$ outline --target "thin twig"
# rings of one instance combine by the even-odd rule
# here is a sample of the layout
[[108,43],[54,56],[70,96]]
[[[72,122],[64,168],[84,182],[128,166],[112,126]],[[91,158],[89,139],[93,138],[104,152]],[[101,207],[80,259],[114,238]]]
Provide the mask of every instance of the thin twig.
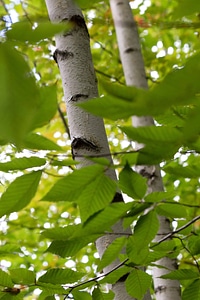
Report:
[[199,219],[200,219],[200,215],[194,218],[190,221],[184,225],[177,229],[171,232],[166,235],[161,239],[157,242],[155,243],[157,244],[153,245],[153,247],[156,246],[162,242],[170,238],[175,234],[185,229],[195,222]]
[[22,0],[20,0],[20,3],[25,16],[28,21],[30,22],[31,26],[33,26],[33,23],[30,18],[24,6],[24,4]]
[[59,114],[64,126],[67,133],[70,139],[70,133],[68,125],[63,114],[62,109],[61,111],[59,104],[58,106],[58,110]]
[[190,254],[194,261],[197,267],[199,272],[200,272],[200,267],[198,263],[198,262],[195,257],[191,252],[185,245],[183,241],[183,240],[178,237],[177,237],[181,242],[182,245],[185,250]]
[[106,277],[107,276],[124,265],[125,265],[125,263],[129,260],[128,258],[126,259],[121,263],[119,264],[118,265],[108,272],[95,277],[83,282],[76,285],[70,287],[70,286],[68,287],[70,290],[66,296],[64,299],[68,299],[66,297],[67,297],[69,293],[71,293],[73,289],[77,288],[91,282],[95,282],[102,278],[102,277]]
[[2,0],[0,0],[0,2],[1,2],[3,7],[7,14],[10,20],[11,25],[13,23],[12,20],[12,19],[8,10],[4,1]]

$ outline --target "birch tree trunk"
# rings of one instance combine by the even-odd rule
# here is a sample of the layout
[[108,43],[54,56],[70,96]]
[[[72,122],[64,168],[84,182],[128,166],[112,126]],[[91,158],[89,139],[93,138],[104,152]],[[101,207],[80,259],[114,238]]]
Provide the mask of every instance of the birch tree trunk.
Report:
[[[128,85],[146,89],[148,88],[140,44],[137,26],[134,20],[128,0],[110,0],[111,9],[114,21],[118,42],[120,54],[125,76],[127,86]],[[178,281],[174,280],[168,280],[160,278],[159,277],[169,272],[169,270],[176,270],[176,261],[166,257],[159,260],[156,264],[163,266],[163,268],[153,268],[154,287],[157,300],[177,300],[181,299],[180,292],[180,285]],[[164,190],[161,176],[159,166],[137,166],[136,171],[147,178],[148,182],[148,193],[156,191],[162,191]],[[155,240],[156,241],[160,239],[171,231],[169,219],[159,216],[160,228]],[[133,126],[137,127],[140,126],[149,126],[154,124],[152,117],[140,117],[134,116],[132,119]],[[143,146],[140,144],[136,143],[137,150]]]
[[[106,134],[103,121],[101,118],[92,115],[74,105],[81,102],[98,96],[97,81],[94,70],[90,48],[90,43],[89,34],[81,11],[72,0],[46,0],[46,5],[51,22],[71,22],[72,28],[68,33],[55,36],[56,46],[54,57],[59,66],[67,109],[68,121],[72,145],[72,151],[74,159],[78,159],[79,163],[78,167],[81,168],[92,163],[84,157],[87,156],[99,156],[110,153]],[[96,244],[98,252],[101,257],[105,250],[112,241],[123,234],[124,230],[120,221],[113,228],[114,235],[107,235],[97,240]],[[119,281],[111,288],[115,293],[115,300],[130,300],[134,299],[128,295],[125,288],[124,281]],[[116,261],[104,269],[104,272],[108,272],[113,268],[118,265],[119,261]],[[106,173],[110,178],[116,180],[116,174],[114,170],[110,169]],[[122,195],[117,192],[112,202],[119,202],[123,201]],[[130,228],[126,232],[131,233]],[[111,155],[109,160],[112,162]]]

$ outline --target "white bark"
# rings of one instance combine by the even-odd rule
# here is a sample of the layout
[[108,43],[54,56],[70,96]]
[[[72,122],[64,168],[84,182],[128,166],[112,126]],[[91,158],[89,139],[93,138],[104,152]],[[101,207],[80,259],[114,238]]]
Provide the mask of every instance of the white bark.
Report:
[[[142,56],[137,26],[134,20],[131,9],[127,0],[110,0],[111,9],[115,25],[121,59],[127,85],[133,86],[144,89],[148,88],[145,72],[143,59]],[[168,280],[159,278],[160,276],[169,272],[168,270],[176,270],[176,265],[175,261],[168,258],[163,258],[156,263],[163,266],[163,268],[153,268],[154,287],[157,300],[168,300],[170,299],[177,300],[181,299],[180,292],[180,285],[178,281],[174,280]],[[163,185],[160,173],[159,166],[137,166],[137,171],[148,179],[148,193],[155,191],[163,191]],[[164,217],[159,217],[160,223],[160,228],[155,241],[170,232],[171,229],[169,221]],[[149,126],[154,124],[152,117],[141,117],[133,116],[132,121],[134,127],[145,126]],[[136,143],[136,148],[141,148],[142,145]]]
[[[46,0],[46,4],[51,22],[60,22],[69,21],[73,22],[74,26],[68,33],[56,36],[56,50],[54,56],[58,64],[60,70],[64,92],[64,96],[67,108],[68,121],[72,143],[72,151],[75,159],[80,160],[79,168],[80,168],[92,163],[83,156],[90,156],[94,155],[103,156],[110,153],[103,120],[86,112],[74,105],[81,102],[98,96],[97,81],[95,75],[90,49],[90,42],[88,32],[80,9],[76,6],[72,0]],[[117,282],[113,288],[116,300],[129,300],[133,299],[126,292],[124,282]],[[97,241],[97,249],[101,257],[107,247],[113,240],[113,235],[106,235]],[[120,236],[124,231],[121,221],[112,228],[115,234],[115,238]],[[110,169],[106,172],[110,178],[116,180],[116,174],[114,170]],[[120,263],[116,261],[111,265],[104,269],[105,273]],[[114,201],[123,200],[121,194],[117,193]],[[110,156],[110,162],[112,160]]]

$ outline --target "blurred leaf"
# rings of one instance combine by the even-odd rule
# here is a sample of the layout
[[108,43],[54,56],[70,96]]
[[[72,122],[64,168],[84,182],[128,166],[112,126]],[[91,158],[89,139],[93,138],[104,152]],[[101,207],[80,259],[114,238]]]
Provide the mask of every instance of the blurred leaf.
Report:
[[191,165],[184,167],[180,165],[174,166],[167,165],[167,166],[162,169],[167,173],[172,174],[179,177],[190,178],[198,178],[200,175],[200,167],[197,165]]
[[82,278],[82,276],[85,274],[77,272],[76,272],[70,269],[64,268],[66,269],[58,268],[53,268],[49,270],[37,280],[40,282],[43,282],[55,284],[67,284],[75,282]]
[[167,146],[164,144],[155,143],[151,143],[151,145],[145,146],[140,150],[138,151],[137,160],[137,165],[152,165],[159,164],[160,162],[168,160],[173,158],[175,154],[181,146],[180,144],[176,143],[168,143]]
[[32,24],[28,21],[23,21],[21,22],[17,22],[13,24],[12,23],[12,28],[8,31],[7,32],[7,38],[11,40],[17,40],[23,42],[27,42],[35,44],[36,43],[46,38],[50,38],[61,32],[69,30],[71,28],[66,23],[62,23],[54,24],[48,21],[39,23],[37,21],[37,25],[35,29]]
[[23,142],[24,147],[29,149],[46,150],[62,150],[62,148],[56,144],[56,143],[49,139],[39,134],[33,133],[29,133],[26,137]]
[[1,245],[0,248],[0,255],[16,254],[17,252],[21,252],[20,246],[16,244],[12,244],[6,243],[8,244]]
[[4,271],[0,269],[0,286],[11,288],[15,285],[13,283],[10,275]]
[[11,268],[10,273],[12,280],[15,284],[28,285],[35,284],[36,278],[36,274],[32,271],[28,270],[24,268],[19,268],[17,269],[12,269]]
[[112,82],[103,80],[103,78],[101,78],[100,77],[99,82],[104,91],[109,95],[111,95],[120,99],[121,98],[128,101],[132,101],[137,95],[137,94],[140,90],[138,88],[130,86],[126,86],[117,84]]
[[81,227],[81,224],[77,224],[79,225],[69,225],[65,227],[59,227],[47,229],[41,232],[41,234],[50,239],[59,240],[66,240],[72,236],[77,229]]
[[78,104],[78,106],[95,115],[106,118],[111,120],[115,120],[130,117],[133,113],[134,108],[132,107],[134,106],[132,102],[130,102],[130,103],[126,101],[116,97],[116,98],[111,95],[107,95],[105,96],[100,98],[96,98],[80,104]]
[[178,70],[174,70],[166,76],[162,82],[149,91],[143,90],[138,90],[135,97],[131,102],[127,101],[126,93],[124,90],[124,99],[122,96],[123,90],[119,98],[112,95],[107,95],[101,98],[96,98],[77,105],[93,114],[110,119],[115,120],[129,117],[133,115],[142,116],[150,115],[152,116],[156,116],[163,113],[174,105],[180,105],[193,104],[195,101],[194,96],[200,92],[198,81],[193,75],[195,74],[199,74],[200,70],[200,54],[198,53],[188,59],[184,67]]
[[53,159],[50,163],[52,164],[50,165],[57,166],[69,166],[78,164],[80,163],[72,159],[57,160]]
[[189,0],[181,0],[177,1],[177,5],[178,4],[175,9],[172,15],[172,18],[176,18],[174,19],[180,18],[200,12],[200,5],[199,1],[193,0],[187,1]]
[[56,254],[64,258],[65,257],[73,256],[78,253],[77,252],[90,243],[95,241],[100,235],[98,234],[95,234],[86,236],[80,237],[78,237],[72,238],[68,240],[56,240],[52,242],[46,251],[49,252]]
[[164,145],[168,145],[168,143],[177,143],[177,141],[181,139],[182,136],[180,132],[175,128],[164,126],[147,126],[145,127],[136,127],[138,128],[132,127],[120,127],[124,133],[126,133],[129,138],[140,143],[145,143],[143,144],[148,145],[150,143],[160,143],[164,146]]
[[14,143],[18,146],[21,146],[22,141],[30,130],[35,117],[39,100],[39,93],[32,73],[22,55],[18,52],[8,43],[0,43],[0,88],[1,92],[0,109],[0,138],[6,140],[7,142]]
[[97,4],[102,1],[100,0],[86,0],[88,1],[82,0],[75,0],[76,4],[83,9],[93,8],[95,4]]
[[49,123],[49,122],[53,117],[55,114],[57,110],[57,90],[56,85],[51,85],[53,86],[43,86],[39,89],[40,95],[40,101],[39,101],[35,117],[33,121],[32,130],[36,128],[41,127]]
[[7,172],[13,170],[24,170],[29,168],[38,167],[45,165],[46,161],[45,159],[37,157],[25,157],[21,158],[16,158],[8,162],[2,163],[0,163],[0,170],[4,172]]

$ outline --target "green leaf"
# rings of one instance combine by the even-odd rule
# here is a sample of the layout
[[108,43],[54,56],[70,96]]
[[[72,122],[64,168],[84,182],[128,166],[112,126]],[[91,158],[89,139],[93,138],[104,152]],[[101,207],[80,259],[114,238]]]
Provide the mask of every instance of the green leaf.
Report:
[[102,1],[100,0],[86,0],[88,1],[82,0],[75,0],[76,4],[83,9],[87,9],[92,7],[93,8],[95,4],[97,4]]
[[172,199],[176,196],[176,193],[174,192],[153,192],[151,193],[146,196],[145,197],[145,202],[149,202],[152,203],[165,201],[169,199],[171,200]]
[[99,211],[108,205],[113,199],[116,192],[116,183],[113,181],[103,173],[102,173],[93,180],[88,186],[84,188],[77,203],[79,204],[81,218],[84,223],[90,216]]
[[130,103],[126,101],[116,97],[116,98],[110,95],[106,95],[106,96],[99,98],[92,99],[80,104],[78,104],[78,106],[91,113],[98,116],[109,119],[114,120],[116,120],[129,117],[133,114],[134,106],[132,102],[130,102]]
[[166,241],[161,242],[163,243],[155,244],[157,243],[153,244],[152,248],[155,250],[155,251],[168,253],[173,252],[175,249],[176,245],[174,241],[175,240],[168,240]]
[[72,236],[77,229],[81,227],[81,224],[77,224],[79,225],[69,225],[65,227],[59,227],[47,229],[41,232],[41,234],[48,238],[56,240],[66,240]]
[[144,264],[149,254],[149,251],[148,246],[155,236],[159,228],[159,222],[156,214],[154,211],[150,211],[149,213],[145,215],[140,217],[134,229],[134,233],[133,236],[129,237],[127,245],[127,254],[130,260],[135,264],[140,265]]
[[103,78],[100,78],[99,81],[100,87],[107,93],[105,94],[111,95],[120,99],[121,98],[130,102],[131,101],[135,98],[140,91],[141,90],[137,88],[132,86],[126,86],[115,83],[108,81],[103,80]]
[[56,143],[45,137],[41,135],[34,133],[29,133],[26,137],[23,142],[23,146],[26,148],[30,149],[45,150],[62,150],[62,148],[56,144]]
[[170,127],[166,126],[155,126],[151,125],[153,126],[140,127],[134,128],[136,127],[120,127],[121,130],[130,138],[134,141],[136,141],[140,143],[145,143],[143,144],[148,145],[148,143],[161,143],[164,147],[164,145],[168,145],[168,143],[175,143],[182,138],[182,134],[175,128]]
[[116,184],[104,174],[104,167],[97,165],[91,165],[93,166],[86,167],[79,170],[75,170],[73,173],[58,181],[56,183],[50,191],[44,196],[43,201],[66,201],[75,202],[79,204],[81,216],[83,221],[87,220],[89,216],[102,209],[113,200],[116,189]]
[[198,276],[200,276],[198,272],[194,272],[193,270],[187,269],[179,269],[181,270],[176,270],[162,276],[161,277],[161,278],[175,280],[183,280],[196,279],[200,277]]
[[13,170],[24,170],[29,168],[38,167],[45,165],[46,161],[45,159],[37,157],[32,157],[26,158],[28,157],[24,157],[22,158],[16,158],[8,162],[2,163],[0,163],[0,170],[4,172],[7,172]]
[[62,23],[54,24],[50,22],[44,22],[38,23],[37,21],[37,26],[35,29],[29,21],[24,21],[22,22],[17,22],[13,24],[12,23],[12,27],[6,34],[7,38],[11,40],[17,40],[21,42],[27,42],[34,43],[34,44],[46,38],[50,38],[59,33],[63,31],[69,30],[70,27],[66,23]]
[[23,295],[19,294],[16,293],[19,293],[19,289],[18,288],[14,288],[14,292],[11,288],[11,292],[9,289],[6,289],[6,292],[0,292],[0,299],[3,300],[22,300]]
[[10,273],[12,280],[15,284],[28,285],[35,284],[36,278],[36,274],[34,272],[27,269],[21,268],[17,268],[19,269],[12,269],[11,268]]
[[107,266],[117,258],[122,249],[125,245],[127,238],[125,237],[119,237],[121,238],[116,238],[106,249],[104,252],[102,257],[98,266],[98,271],[101,271],[103,268]]
[[183,105],[190,104],[195,102],[194,97],[200,90],[198,80],[192,74],[198,74],[200,70],[200,54],[198,53],[188,59],[184,67],[178,70],[174,70],[166,76],[162,82],[158,85],[154,86],[154,88],[148,91],[144,90],[138,90],[134,99],[130,102],[126,101],[128,96],[124,95],[124,100],[122,97],[118,98],[111,95],[107,95],[101,98],[93,99],[78,105],[79,106],[93,114],[110,119],[115,120],[129,117],[133,115],[142,116],[150,115],[152,116],[156,116],[163,113],[174,105]]
[[59,180],[56,183],[52,188],[42,199],[42,201],[64,201],[77,202],[83,190],[99,176],[104,170],[103,166],[93,165],[92,166],[86,167],[79,170],[74,170],[72,174],[70,174]]
[[64,258],[65,257],[74,256],[77,252],[90,243],[95,241],[100,235],[98,234],[92,234],[94,235],[90,235],[81,237],[76,237],[66,241],[67,240],[56,240],[52,242],[46,251],[49,252],[56,254]]
[[115,224],[118,219],[126,213],[126,211],[130,209],[131,205],[129,202],[128,204],[122,203],[112,203],[112,204],[96,214],[92,217],[88,219],[88,221],[83,225],[80,224],[76,225],[69,225],[65,227],[61,228],[54,228],[43,231],[42,234],[46,237],[55,240],[50,246],[47,251],[58,254],[64,257],[65,255],[68,256],[72,255],[78,252],[82,247],[86,246],[89,242],[93,242],[97,238],[101,236],[105,231],[111,230],[110,227]]
[[67,284],[75,282],[82,278],[82,276],[85,274],[77,272],[76,272],[70,269],[64,268],[66,269],[58,268],[54,268],[50,269],[43,275],[38,279],[39,282],[43,282],[55,284]]
[[0,269],[0,286],[11,288],[15,285],[13,283],[10,275],[4,271]]
[[56,166],[69,166],[78,164],[80,163],[72,159],[59,160],[53,159],[50,163],[51,165]]
[[142,246],[140,245],[142,244],[137,244],[137,239],[133,238],[135,237],[133,236],[129,238],[127,244],[127,254],[129,258],[134,264],[135,265],[139,266],[144,265],[147,258],[149,254],[149,250],[147,246],[148,245]]
[[8,214],[12,212],[16,212],[27,206],[36,193],[41,176],[42,172],[40,171],[36,171],[38,172],[34,172],[27,174],[23,175],[14,180],[8,187],[6,191],[3,194],[0,199],[0,217],[6,214]]
[[158,143],[152,143],[147,146],[143,147],[142,149],[138,151],[137,160],[136,164],[139,165],[154,165],[159,163],[165,160],[171,159],[173,158],[175,154],[181,146],[181,144],[174,143],[170,143],[166,145]]
[[98,287],[94,288],[94,289],[92,293],[92,299],[95,300],[110,300],[114,299],[114,294],[111,290],[109,293],[104,293],[99,289],[101,288]]
[[51,85],[53,86],[44,86],[39,89],[40,95],[40,101],[39,101],[35,117],[33,121],[32,130],[36,128],[41,127],[49,123],[49,122],[54,116],[57,110],[57,89],[56,85]]
[[192,255],[195,255],[200,254],[200,236],[198,235],[194,235],[190,237],[188,242],[188,246],[190,251]]
[[200,299],[200,279],[198,279],[189,284],[189,286],[187,286],[183,292],[182,296],[182,300],[186,300],[190,299],[191,300],[195,300]]
[[73,299],[76,300],[81,300],[79,299],[84,300],[92,300],[92,297],[89,293],[82,291],[73,290],[72,292],[73,296]]
[[108,231],[112,231],[111,226],[115,224],[118,220],[126,216],[128,210],[129,211],[133,205],[132,203],[112,203],[105,207],[102,211],[98,212],[92,216],[84,223],[83,227],[79,229],[78,229],[76,233],[75,231],[73,237],[86,235],[97,233],[101,234]]
[[133,269],[131,268],[126,266],[122,266],[124,267],[121,267],[115,270],[109,274],[105,276],[106,277],[99,281],[102,284],[106,283],[110,284],[114,284],[115,283],[121,278],[125,275],[129,274],[129,272]]
[[149,288],[150,288],[152,279],[150,275],[138,269],[133,269],[133,271],[131,272],[126,280],[125,285],[126,283],[126,289],[130,296],[131,296],[139,300],[142,300],[143,298],[143,297]]
[[14,244],[6,243],[8,244],[1,245],[0,248],[0,255],[4,254],[3,255],[15,254],[20,252],[21,254],[21,250],[19,245],[15,244]]
[[179,165],[175,166],[171,166],[169,165],[163,168],[163,170],[167,173],[172,174],[179,177],[190,178],[198,178],[200,175],[200,167],[197,165],[191,165],[184,167]]
[[[185,122],[182,129],[183,134],[184,138],[184,143],[187,147],[188,143],[194,142],[198,139],[200,132],[199,118],[200,112],[200,106],[198,102],[197,104],[193,106],[188,115],[188,117]],[[198,101],[199,103],[199,98]]]
[[29,131],[31,130],[32,124],[36,114],[37,107],[39,100],[39,95],[35,80],[28,65],[22,55],[14,49],[10,43],[0,43],[0,88],[1,92],[0,105],[0,138],[6,140],[7,142],[14,143],[18,146],[21,146],[23,140]]
[[177,1],[178,3],[176,4],[178,4],[175,8],[175,9],[172,15],[172,18],[176,18],[174,19],[180,18],[191,15],[197,13],[199,13],[200,9],[200,3],[198,1],[194,0],[189,0],[191,1],[185,0],[180,0],[182,1]]
[[45,292],[48,296],[51,295],[56,295],[54,294],[62,295],[67,293],[67,289],[63,288],[61,285],[49,283],[38,281],[37,282],[37,286]]
[[135,240],[136,238],[137,243],[143,246],[147,245],[152,241],[156,234],[159,228],[159,223],[156,212],[155,211],[151,211],[146,214],[140,217],[136,224],[134,228],[134,234],[133,236]]
[[158,205],[156,208],[156,212],[160,215],[163,215],[167,217],[174,218],[183,218],[187,216],[187,213],[185,207],[181,206],[181,204],[178,204],[174,202],[174,204],[163,203]]
[[162,161],[173,157],[177,150],[182,144],[182,133],[175,128],[164,126],[147,126],[145,127],[140,127],[136,128],[132,127],[122,127],[123,132],[130,138],[134,141],[145,144],[145,146],[139,152],[137,156],[137,165],[151,165],[156,164]]
[[139,174],[134,171],[127,165],[126,165],[120,173],[119,176],[119,188],[125,193],[129,196],[135,199],[142,199],[146,193],[147,187],[146,179],[144,178]]

